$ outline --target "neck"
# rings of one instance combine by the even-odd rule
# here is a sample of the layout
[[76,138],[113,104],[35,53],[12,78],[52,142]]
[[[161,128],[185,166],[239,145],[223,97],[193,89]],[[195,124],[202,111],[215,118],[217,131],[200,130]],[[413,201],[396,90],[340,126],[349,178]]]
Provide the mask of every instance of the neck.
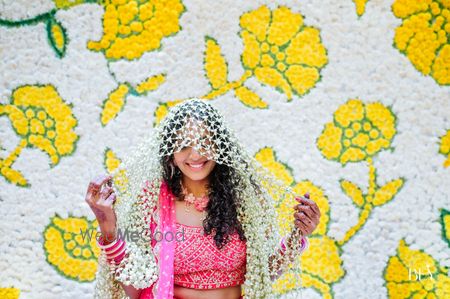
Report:
[[194,196],[197,197],[207,194],[207,186],[209,182],[208,178],[206,178],[202,180],[193,180],[184,176],[183,176],[182,180],[184,185],[187,189],[189,193],[193,193]]

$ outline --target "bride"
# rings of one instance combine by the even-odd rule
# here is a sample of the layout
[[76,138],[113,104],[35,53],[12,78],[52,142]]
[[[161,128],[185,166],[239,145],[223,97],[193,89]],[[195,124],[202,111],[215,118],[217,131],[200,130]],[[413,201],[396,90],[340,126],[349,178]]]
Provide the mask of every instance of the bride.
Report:
[[[85,199],[97,218],[102,236],[97,241],[101,251],[95,291],[95,298],[177,298],[181,299],[200,298],[216,299],[235,298],[264,298],[277,292],[271,285],[276,281],[291,288],[301,288],[300,277],[282,276],[288,271],[301,270],[297,257],[308,248],[308,237],[319,223],[320,212],[316,203],[309,199],[309,195],[298,196],[280,182],[244,150],[217,110],[204,100],[190,99],[172,108],[167,116],[148,138],[143,141],[112,175],[102,175],[90,182]],[[276,199],[291,200],[296,203],[292,211],[291,230],[289,234],[280,237],[274,203]],[[119,227],[141,232],[146,236],[154,236],[158,231],[162,238],[128,240],[118,233]],[[177,232],[183,235],[182,240],[172,238]]]

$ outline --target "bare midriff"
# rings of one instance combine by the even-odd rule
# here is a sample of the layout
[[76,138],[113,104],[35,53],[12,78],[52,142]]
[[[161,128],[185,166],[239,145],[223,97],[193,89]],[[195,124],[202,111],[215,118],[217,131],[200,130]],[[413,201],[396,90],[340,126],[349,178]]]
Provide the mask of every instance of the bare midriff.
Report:
[[239,285],[230,287],[213,289],[204,290],[188,288],[177,285],[174,285],[174,299],[236,299],[240,298],[241,294],[241,286]]

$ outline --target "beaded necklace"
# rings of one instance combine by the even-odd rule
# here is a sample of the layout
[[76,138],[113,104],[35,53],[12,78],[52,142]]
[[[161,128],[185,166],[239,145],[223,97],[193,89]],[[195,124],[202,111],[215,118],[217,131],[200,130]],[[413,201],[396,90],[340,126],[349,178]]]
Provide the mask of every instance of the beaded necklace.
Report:
[[189,207],[193,204],[196,210],[200,211],[201,212],[205,211],[206,208],[209,201],[209,198],[207,194],[205,194],[199,197],[194,197],[193,193],[189,193],[186,187],[182,184],[182,191],[184,196],[185,204],[185,211],[188,212],[190,211]]

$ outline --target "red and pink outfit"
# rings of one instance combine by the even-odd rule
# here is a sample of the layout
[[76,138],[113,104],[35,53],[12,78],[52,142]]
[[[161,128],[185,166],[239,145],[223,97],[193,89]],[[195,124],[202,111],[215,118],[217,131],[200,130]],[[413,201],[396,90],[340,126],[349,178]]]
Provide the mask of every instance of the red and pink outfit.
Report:
[[[205,235],[202,227],[184,225],[177,222],[175,212],[174,197],[164,181],[161,186],[159,197],[160,217],[160,228],[163,236],[175,236],[183,231],[184,240],[170,240],[162,237],[159,255],[159,280],[157,293],[153,288],[155,284],[148,288],[143,289],[140,296],[141,299],[174,299],[174,284],[188,288],[201,289],[214,289],[234,286],[243,284],[245,280],[246,254],[246,242],[240,240],[237,233],[230,236],[229,240],[222,249],[217,249],[212,235]],[[120,239],[104,247],[100,238],[99,243],[105,251],[108,261],[120,262],[124,258],[126,242]],[[150,223],[150,228],[153,237],[157,224],[153,218]],[[301,252],[308,248],[308,240],[303,237]],[[152,239],[152,247],[154,247],[157,241]],[[285,246],[282,241],[281,247]]]

